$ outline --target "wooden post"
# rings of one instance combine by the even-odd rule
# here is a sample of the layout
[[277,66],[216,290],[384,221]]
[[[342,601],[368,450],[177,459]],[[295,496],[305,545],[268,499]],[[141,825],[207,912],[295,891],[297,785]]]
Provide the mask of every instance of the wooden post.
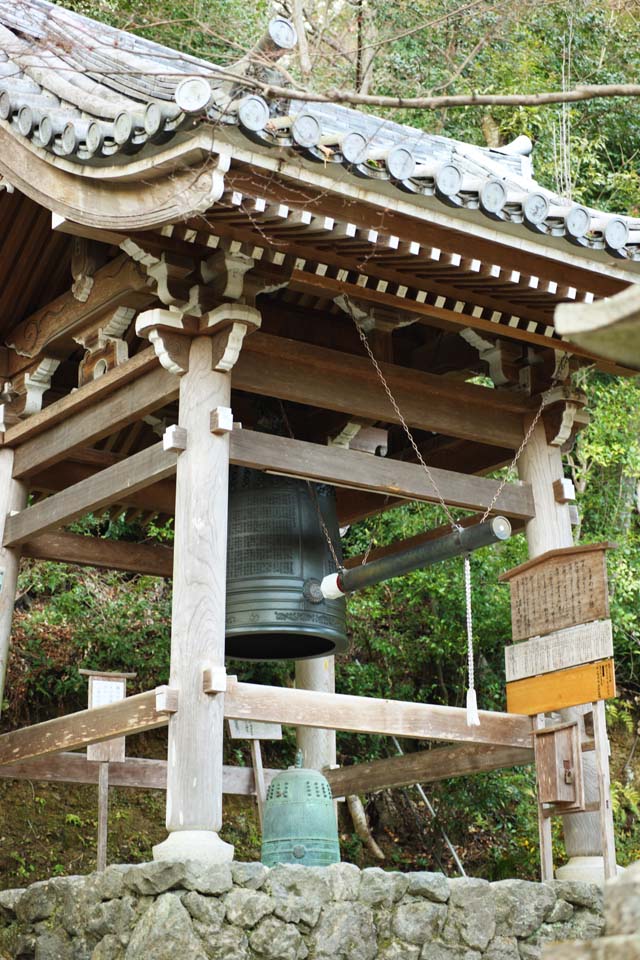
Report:
[[108,814],[109,767],[109,761],[100,761],[99,766],[98,795],[98,829],[97,852],[97,870],[102,871],[106,869],[107,863]]
[[[98,872],[106,869],[107,863],[109,780],[109,763],[124,763],[126,755],[126,743],[125,736],[87,746],[87,761],[99,763],[98,786],[98,814],[97,859],[96,863]],[[85,669],[80,669],[79,674],[89,677],[88,690],[88,708],[92,709],[125,700],[127,679],[135,679],[137,673],[124,673],[104,672]]]
[[[336,731],[304,727],[298,727],[296,732],[298,748],[304,752],[304,767],[320,770],[326,767],[331,768],[336,764]],[[295,667],[295,682],[297,688],[330,693],[335,692],[335,657],[331,656],[297,661]]]
[[171,655],[171,683],[179,690],[181,709],[170,721],[167,778],[167,840],[153,848],[154,859],[205,859],[215,863],[233,859],[233,847],[219,839],[222,815],[224,693],[208,696],[203,692],[202,675],[206,667],[224,671],[229,433],[212,434],[209,419],[213,408],[230,406],[230,375],[212,370],[212,339],[196,336],[190,346],[188,368],[180,380],[179,425],[186,430],[186,449],[177,459]]
[[613,879],[617,874],[617,870],[610,786],[609,757],[610,750],[607,736],[605,706],[604,700],[600,700],[592,704],[593,710],[594,744],[600,807],[599,812],[603,851],[605,879]]
[[20,548],[6,548],[1,545],[3,541],[6,520],[12,511],[24,510],[27,500],[27,489],[25,484],[12,479],[14,456],[13,449],[0,449],[0,713],[1,715],[9,650],[11,630],[20,558]]
[[[544,426],[541,421],[534,431],[519,460],[519,474],[521,479],[531,484],[535,505],[535,517],[525,525],[530,557],[534,558],[549,550],[573,546],[573,541],[568,503],[557,502],[553,484],[563,477],[561,449],[548,445]],[[555,873],[559,879],[578,880],[601,883],[604,877],[603,845],[599,813],[579,813],[563,817],[563,829],[568,862]],[[583,763],[586,805],[595,803],[599,800],[598,777],[594,752],[584,754]],[[579,720],[584,739],[584,713],[592,707],[571,707],[560,712],[563,721]]]
[[263,810],[266,797],[266,788],[260,740],[251,740],[250,745],[254,778],[256,798],[260,825],[261,829],[263,824]]
[[[552,833],[552,822],[550,817],[545,817],[543,811],[540,801],[539,790],[540,784],[538,779],[537,787],[538,789],[538,801],[537,805],[538,815],[538,823],[540,854],[541,880],[545,882],[552,880],[554,875],[553,864]],[[538,714],[532,718],[534,730],[542,730],[545,726],[545,714]]]

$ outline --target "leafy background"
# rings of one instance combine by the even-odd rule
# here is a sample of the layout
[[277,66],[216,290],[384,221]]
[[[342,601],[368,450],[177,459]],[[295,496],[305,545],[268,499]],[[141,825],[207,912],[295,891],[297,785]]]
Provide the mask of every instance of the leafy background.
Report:
[[[578,83],[610,83],[637,78],[640,54],[638,8],[636,2],[436,2],[307,3],[312,73],[304,78],[294,57],[285,65],[292,74],[315,89],[355,87],[359,49],[376,49],[367,80],[370,92],[392,94],[544,91]],[[131,693],[167,680],[171,585],[159,579],[24,561],[3,722],[11,727],[84,707],[87,687],[79,668],[137,671]],[[640,689],[639,622],[640,388],[635,380],[620,380],[588,369],[580,372],[593,418],[564,464],[577,487],[581,522],[575,533],[579,542],[614,540],[619,548],[610,554],[609,571],[620,699],[609,704],[618,858],[622,865],[640,857],[636,748]],[[350,651],[337,664],[340,692],[460,705],[463,701],[465,657],[464,600],[461,562],[448,562],[369,589],[349,602]],[[368,814],[389,866],[453,869],[442,835],[443,827],[458,847],[468,872],[489,878],[537,876],[537,831],[532,770],[524,768],[447,782],[429,787],[435,822],[415,790],[386,792],[369,800]],[[544,184],[602,209],[638,214],[640,201],[638,108],[633,101],[621,99],[545,108],[392,112],[387,115],[428,131],[480,144],[499,145],[524,132],[533,138],[536,176]],[[89,871],[95,861],[96,791],[90,787],[0,781],[0,884],[9,886],[57,873]],[[151,0],[143,5],[122,0],[78,1],[67,6],[219,63],[231,63],[260,36],[273,11],[291,13],[286,4],[242,4],[235,0]],[[503,648],[510,635],[508,588],[498,584],[498,574],[526,558],[524,537],[515,537],[511,542],[473,555],[477,682],[481,707],[504,708]],[[112,790],[109,853],[112,860],[145,859],[163,834],[163,797],[154,792]],[[443,522],[435,507],[412,504],[353,526],[344,539],[347,555],[406,537]],[[225,802],[225,835],[246,860],[259,857],[259,834],[254,806],[241,798]],[[339,734],[339,762],[348,763],[395,753],[387,738]],[[171,528],[142,530],[100,518],[87,518],[75,531],[113,538],[171,540]],[[233,665],[241,677],[259,682],[291,683],[292,664]],[[342,856],[362,864],[373,861],[344,814],[341,821]],[[163,733],[128,740],[129,754],[164,757]],[[291,733],[281,744],[267,746],[266,764],[281,766],[291,761],[294,745]],[[242,742],[227,743],[228,762],[250,763]],[[560,829],[555,825],[556,856],[562,858]],[[408,751],[427,744],[405,743]]]

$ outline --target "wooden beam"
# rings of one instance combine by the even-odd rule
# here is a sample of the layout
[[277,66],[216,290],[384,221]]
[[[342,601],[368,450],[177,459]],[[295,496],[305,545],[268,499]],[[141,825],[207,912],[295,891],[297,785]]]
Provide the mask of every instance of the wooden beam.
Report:
[[6,432],[3,440],[4,445],[15,446],[23,444],[51,428],[62,421],[68,421],[77,413],[85,410],[94,404],[103,403],[112,393],[160,366],[153,347],[148,347],[118,366],[108,371],[101,377],[84,385],[52,403],[43,410],[10,427]]
[[530,748],[525,748],[490,746],[480,747],[476,744],[466,744],[452,747],[445,747],[384,759],[323,771],[329,782],[334,796],[346,796],[353,794],[371,793],[386,789],[412,785],[418,783],[431,783],[454,777],[485,772],[517,765],[527,765],[534,762],[534,751]]
[[[251,431],[239,430],[231,434],[231,460],[234,464],[336,485],[432,502],[438,502],[438,495],[420,465],[378,457],[337,447],[324,446]],[[499,485],[496,481],[434,468],[431,472],[435,482],[449,504],[473,510],[484,510],[491,502]],[[495,506],[495,511],[523,519],[534,517],[535,510],[529,487],[519,483],[506,485]]]
[[[159,367],[155,358],[146,351],[117,369],[56,402],[37,415],[7,431],[4,443],[17,447],[14,471],[16,479],[28,476],[64,458],[73,449],[85,446],[113,433],[177,397],[178,381],[171,373]],[[272,396],[360,416],[397,423],[397,419],[367,359],[319,347],[258,333],[248,338],[233,373],[233,387],[251,393]],[[382,366],[410,426],[515,449],[523,437],[523,415],[530,410],[528,401],[506,391],[494,390],[388,364]]]
[[[231,435],[231,462],[238,465],[376,493],[437,503],[438,494],[419,465],[407,462],[375,457],[365,453],[324,446],[251,431],[235,430]],[[58,528],[87,513],[113,502],[130,502],[135,492],[156,484],[174,473],[178,454],[163,451],[161,442],[111,466],[93,473],[90,466],[74,465],[85,477],[73,485],[7,519],[5,545],[24,543]],[[450,505],[482,512],[492,501],[498,487],[497,481],[433,468],[431,474]],[[34,556],[43,549],[49,558],[96,565],[112,566],[111,560],[126,552],[115,545],[96,547],[95,561],[83,543],[66,538],[57,543],[51,540],[29,547]],[[505,485],[494,509],[519,520],[527,520],[535,514],[529,486],[520,483]],[[115,566],[121,569],[136,569],[136,565],[151,563],[151,572],[163,575],[167,567],[155,565],[160,554],[139,551],[136,558],[131,544],[131,567],[118,562]],[[62,551],[61,557],[52,556],[59,547]],[[99,561],[100,554],[105,556],[105,564]]]
[[[434,246],[442,250],[483,261],[551,281],[561,281],[582,290],[588,290],[602,296],[609,296],[634,281],[634,272],[621,268],[612,268],[606,259],[576,251],[564,240],[520,236],[515,245],[511,226],[502,229],[479,218],[479,222],[465,214],[464,221],[453,211],[446,211],[438,200],[422,200],[417,208],[414,198],[391,197],[386,186],[377,194],[372,193],[370,181],[365,193],[346,179],[341,182],[333,176],[324,178],[319,170],[314,174],[313,183],[305,182],[304,197],[300,196],[299,169],[283,167],[281,158],[270,159],[248,150],[245,163],[235,158],[233,168],[225,174],[225,187],[253,198],[264,198],[318,214],[322,213],[342,222],[347,220],[365,229],[374,229],[397,237],[401,240]],[[275,169],[260,169],[268,165]]]
[[[336,694],[242,683],[230,677],[224,699],[225,716],[230,719],[262,720],[296,726],[303,726],[422,739],[494,744],[515,747],[529,747],[531,740],[531,723],[528,717],[491,711],[480,711],[480,727],[468,727],[466,717],[466,710],[462,708]],[[204,691],[215,695],[217,683],[210,677],[210,671],[204,671]]]
[[107,311],[123,305],[140,309],[154,301],[155,296],[145,271],[127,256],[122,254],[96,272],[93,286],[87,300],[83,302],[76,299],[70,291],[40,309],[19,324],[7,337],[7,346],[14,348],[9,352],[11,377],[30,364],[32,359],[46,350],[47,355],[59,356],[78,348],[72,337],[85,325]]
[[174,473],[178,456],[176,452],[164,450],[162,441],[153,446],[97,473],[93,476],[8,518],[5,527],[5,546],[11,546],[25,542],[35,535],[45,533],[117,500],[124,492],[139,490]]
[[[176,399],[179,387],[179,379],[156,364],[156,368],[130,383],[123,385],[106,397],[98,391],[92,395],[88,407],[83,404],[72,414],[43,433],[25,441],[16,450],[13,475],[17,478],[28,476],[64,458],[70,450],[92,443],[119,430],[165,404]],[[58,411],[54,409],[58,403],[64,403],[64,399],[53,404],[43,412],[58,420]],[[8,430],[6,443],[13,444],[13,438]]]
[[[77,463],[72,461],[65,461],[46,468],[32,477],[30,483],[31,489],[51,493],[56,493],[95,475],[100,468],[95,465]],[[175,482],[170,478],[155,483],[141,491],[124,491],[118,503],[125,506],[147,511],[154,511],[158,513],[172,515],[174,511],[175,501]]]
[[0,765],[18,762],[67,750],[75,749],[118,737],[151,730],[168,724],[169,716],[177,710],[177,691],[161,686],[153,690],[130,697],[103,707],[94,708],[22,728],[0,736]]
[[25,542],[22,548],[22,555],[27,557],[101,568],[112,569],[168,578],[172,577],[173,551],[171,547],[153,544],[111,540],[56,531],[52,533],[42,534]]
[[[85,754],[64,752],[55,755],[34,758],[17,763],[0,766],[0,779],[8,779],[74,783],[97,784],[99,763],[87,760]],[[109,762],[109,786],[166,790],[167,766],[166,760],[139,758],[128,758],[123,762]],[[238,767],[225,765],[223,769],[223,793],[247,796],[255,793],[253,772],[251,767]],[[264,769],[263,774],[267,786],[279,771],[275,769]]]
[[[246,341],[232,375],[234,389],[275,397],[385,422],[398,423],[398,419],[369,360],[365,358],[262,333],[256,333]],[[523,416],[531,411],[530,401],[513,393],[460,382],[404,367],[382,363],[383,372],[409,426],[516,450],[523,438]]]

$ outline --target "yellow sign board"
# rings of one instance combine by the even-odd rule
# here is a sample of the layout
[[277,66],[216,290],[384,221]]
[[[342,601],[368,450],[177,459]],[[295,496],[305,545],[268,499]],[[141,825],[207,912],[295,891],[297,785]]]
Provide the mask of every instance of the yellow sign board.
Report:
[[506,684],[507,702],[507,712],[529,715],[549,712],[568,707],[610,698],[616,696],[614,664],[612,658],[512,682]]

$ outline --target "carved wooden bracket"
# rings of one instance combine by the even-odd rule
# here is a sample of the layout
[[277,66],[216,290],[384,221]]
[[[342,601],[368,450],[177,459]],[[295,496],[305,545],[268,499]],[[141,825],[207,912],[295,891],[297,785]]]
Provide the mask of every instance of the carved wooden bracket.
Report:
[[136,331],[139,336],[148,338],[153,345],[162,366],[170,372],[182,376],[188,369],[190,344],[193,337],[207,335],[212,337],[212,368],[224,372],[229,372],[237,360],[245,335],[259,328],[261,324],[261,313],[254,307],[239,303],[223,303],[198,319],[184,315],[179,311],[158,308],[141,313],[136,320]]
[[571,449],[575,441],[578,431],[588,424],[590,420],[589,413],[585,409],[587,397],[583,394],[573,391],[567,386],[557,386],[546,392],[545,396],[545,410],[543,414],[543,420],[547,441],[552,446],[557,446],[564,452]]
[[0,405],[0,431],[6,430],[8,426],[20,419],[27,417],[42,410],[42,401],[44,393],[51,387],[51,378],[60,364],[60,360],[51,358],[43,358],[21,372],[10,382],[5,383],[0,397],[3,401]]
[[417,315],[412,315],[405,312],[401,313],[389,307],[373,305],[342,294],[334,298],[335,304],[346,313],[367,333],[374,330],[379,330],[385,332],[391,332],[396,329],[414,324],[421,318]]
[[158,255],[147,247],[143,238],[127,239],[120,244],[120,248],[129,256],[144,267],[161,303],[185,316],[201,317],[222,303],[238,303],[254,307],[258,294],[279,288],[283,283],[275,284],[256,268],[256,262],[250,257],[238,251],[218,249],[205,260],[167,250]]
[[106,259],[103,245],[91,240],[80,237],[74,237],[72,245],[71,270],[74,281],[71,291],[75,299],[81,302],[86,302],[94,286],[94,277],[97,270],[104,264]]
[[79,386],[96,379],[128,359],[128,343],[122,338],[136,313],[135,308],[125,307],[118,307],[72,338],[86,349],[86,354],[79,366],[78,382]]
[[521,377],[523,350],[520,344],[509,341],[487,337],[470,328],[465,328],[459,335],[471,346],[478,351],[479,359],[488,365],[488,374],[495,386],[510,387],[522,387]]

